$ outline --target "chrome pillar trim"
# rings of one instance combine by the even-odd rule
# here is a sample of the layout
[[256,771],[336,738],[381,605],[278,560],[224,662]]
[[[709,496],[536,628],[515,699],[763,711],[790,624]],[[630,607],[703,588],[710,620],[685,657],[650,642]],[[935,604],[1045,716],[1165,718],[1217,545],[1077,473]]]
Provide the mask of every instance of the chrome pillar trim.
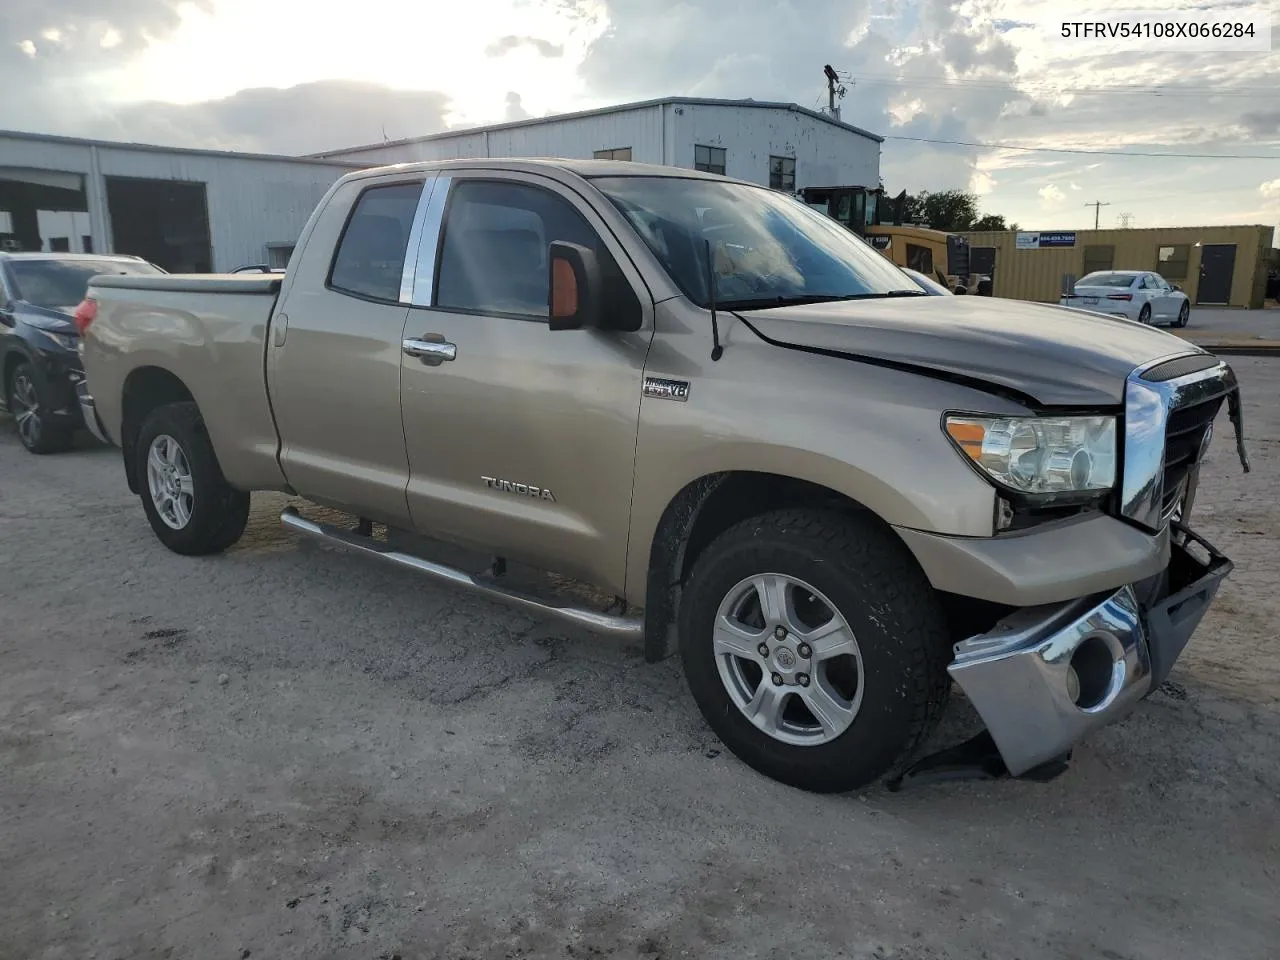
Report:
[[440,175],[435,178],[425,212],[420,241],[414,263],[414,279],[409,303],[422,307],[431,307],[438,250],[445,209],[449,196],[452,176]]
[[[1152,668],[1136,595],[1128,585],[1113,594],[1016,611],[989,632],[957,644],[949,673],[964,691],[989,730],[1010,773],[1017,776],[1068,751],[1088,733],[1125,715],[1152,685]],[[1097,675],[1091,680],[1093,692],[1086,703],[1083,684],[1090,682],[1075,675],[1071,660],[1089,642]],[[1110,658],[1110,673],[1103,675],[1099,658],[1105,652]]]
[[485,580],[459,570],[390,548],[376,540],[328,525],[313,522],[302,517],[291,506],[280,515],[283,524],[302,533],[396,565],[453,585],[596,633],[627,639],[641,639],[644,629],[644,617],[630,617],[607,614],[584,608],[557,605],[498,583]]
[[1207,368],[1168,381],[1154,382],[1142,379],[1145,372],[1170,360],[1167,356],[1138,368],[1127,377],[1125,393],[1125,421],[1120,514],[1152,531],[1161,530],[1167,521],[1162,515],[1163,486],[1166,434],[1170,412],[1175,409],[1227,394],[1236,388],[1236,379],[1230,367],[1222,360]]
[[417,257],[423,234],[423,227],[429,205],[430,198],[437,175],[433,173],[428,175],[423,183],[422,188],[407,242],[399,291],[399,302],[409,304],[412,300]]
[[87,381],[81,379],[76,384],[77,400],[86,429],[100,442],[106,444],[110,442],[96,413],[96,407],[94,399],[88,390]]

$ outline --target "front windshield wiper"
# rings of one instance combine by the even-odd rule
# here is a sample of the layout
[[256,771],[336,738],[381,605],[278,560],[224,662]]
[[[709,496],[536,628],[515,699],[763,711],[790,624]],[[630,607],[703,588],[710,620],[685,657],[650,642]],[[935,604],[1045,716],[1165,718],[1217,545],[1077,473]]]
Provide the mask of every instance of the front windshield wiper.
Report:
[[798,295],[735,299],[717,301],[717,305],[724,309],[737,310],[753,310],[820,303],[922,296],[929,296],[924,291],[903,289],[883,292],[839,295]]

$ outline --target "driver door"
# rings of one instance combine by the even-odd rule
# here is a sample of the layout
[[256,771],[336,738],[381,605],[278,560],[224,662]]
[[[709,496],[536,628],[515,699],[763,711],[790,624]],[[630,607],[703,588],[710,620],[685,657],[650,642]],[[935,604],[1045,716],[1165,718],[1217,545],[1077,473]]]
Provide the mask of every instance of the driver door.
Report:
[[[430,201],[415,275],[413,300],[405,325],[406,353],[401,359],[401,404],[409,467],[407,499],[414,526],[428,535],[489,549],[501,555],[623,592],[643,370],[653,330],[653,301],[628,258],[588,204],[551,177],[490,171],[464,171],[438,179]],[[585,329],[551,332],[548,323],[548,246],[559,239],[594,248],[601,261],[621,270],[630,284],[640,328],[633,332]]]

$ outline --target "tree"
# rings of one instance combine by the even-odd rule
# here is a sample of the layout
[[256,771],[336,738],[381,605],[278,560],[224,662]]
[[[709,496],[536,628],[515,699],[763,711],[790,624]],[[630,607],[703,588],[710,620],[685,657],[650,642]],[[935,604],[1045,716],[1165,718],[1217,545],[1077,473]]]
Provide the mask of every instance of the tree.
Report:
[[[1018,230],[1018,224],[1007,224],[1003,216],[994,214],[978,215],[978,196],[958,190],[936,191],[922,191],[916,195],[906,195],[903,201],[901,215],[903,223],[923,223],[934,229],[952,232],[965,231],[993,231]],[[891,204],[893,198],[887,198]]]

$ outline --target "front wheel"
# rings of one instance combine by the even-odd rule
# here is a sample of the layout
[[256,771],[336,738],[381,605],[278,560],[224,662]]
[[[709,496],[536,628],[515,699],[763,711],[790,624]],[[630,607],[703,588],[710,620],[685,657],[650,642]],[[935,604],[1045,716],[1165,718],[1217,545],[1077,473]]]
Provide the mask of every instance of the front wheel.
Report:
[[137,476],[143,480],[142,500],[146,514],[156,536],[172,551],[186,555],[203,555],[221,552],[239,540],[247,522],[250,501],[249,494],[232,488],[225,480],[195,402],[179,402],[157,408],[144,421],[135,446]]
[[904,767],[939,721],[949,693],[947,633],[936,595],[904,545],[872,518],[822,511],[786,510],[748,519],[722,534],[699,556],[682,595],[679,637],[685,675],[704,718],[730,750],[755,769],[788,785],[819,792],[855,790]]
[[1184,328],[1188,325],[1189,319],[1189,302],[1184,301],[1181,307],[1176,321],[1175,326],[1180,328]]
[[1138,322],[1145,324],[1151,324],[1152,311],[1149,304],[1144,304],[1141,309],[1138,318]]
[[72,448],[74,440],[74,430],[64,424],[50,422],[47,416],[47,406],[39,390],[34,370],[29,362],[23,361],[16,366],[9,380],[7,402],[9,411],[15,420],[20,441],[29,452],[36,454],[47,454],[64,452]]

